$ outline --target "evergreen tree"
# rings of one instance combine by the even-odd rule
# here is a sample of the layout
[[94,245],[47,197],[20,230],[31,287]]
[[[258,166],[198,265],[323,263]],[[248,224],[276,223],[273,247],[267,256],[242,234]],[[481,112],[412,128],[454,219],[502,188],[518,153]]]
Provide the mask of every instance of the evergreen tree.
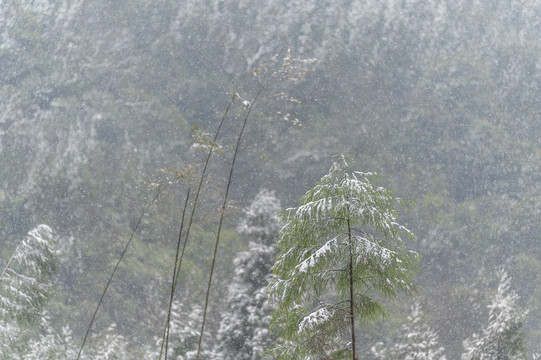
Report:
[[[24,355],[23,359],[32,359],[39,360],[46,359],[50,360],[63,359],[73,359],[77,357],[78,343],[73,341],[72,332],[69,326],[64,326],[60,332],[51,327],[49,316],[45,313],[41,321],[42,334],[36,339],[32,339],[29,344],[28,350]],[[93,340],[91,345],[84,355],[83,353],[80,359],[87,360],[113,360],[137,358],[135,354],[130,352],[130,345],[125,337],[119,333],[115,323],[112,323],[104,330],[93,336]]]
[[257,195],[245,212],[245,216],[238,228],[238,232],[250,239],[248,251],[242,252],[234,259],[235,269],[235,275],[229,288],[228,299],[228,311],[222,315],[219,331],[217,335],[218,341],[216,352],[217,357],[226,360],[253,360],[265,358],[264,351],[271,347],[275,338],[269,331],[271,319],[271,308],[268,303],[268,286],[276,254],[275,243],[278,237],[279,229],[278,214],[280,210],[280,203],[273,192],[263,189]]
[[113,323],[102,333],[97,336],[97,340],[94,345],[89,351],[89,355],[84,357],[89,359],[102,360],[125,359],[130,358],[128,348],[128,343],[124,336],[118,333],[116,326],[117,325]]
[[439,346],[437,334],[423,320],[423,313],[420,305],[417,301],[412,307],[407,323],[403,325],[402,330],[404,341],[396,343],[390,347],[386,348],[383,343],[379,343],[371,349],[373,354],[379,359],[400,360],[446,360],[443,347]]
[[73,359],[77,357],[76,346],[73,341],[72,332],[69,326],[64,326],[59,332],[52,328],[50,318],[46,311],[42,316],[40,325],[42,333],[37,339],[32,339],[29,344],[28,349],[24,356],[25,359]]
[[279,359],[316,359],[327,358],[337,359],[356,358],[355,327],[372,318],[386,314],[383,306],[375,297],[380,294],[393,298],[400,289],[406,292],[414,290],[412,278],[418,265],[418,257],[406,249],[401,239],[401,234],[412,235],[407,229],[396,222],[397,213],[395,206],[398,200],[388,190],[373,185],[374,177],[371,173],[351,172],[345,160],[342,156],[322,179],[301,198],[301,206],[286,210],[283,216],[285,222],[278,245],[281,252],[274,266],[276,276],[270,285],[271,299],[278,305],[273,317],[273,325],[286,343],[275,348]]
[[462,360],[518,360],[526,359],[523,328],[526,312],[520,309],[517,303],[519,296],[512,290],[510,290],[510,281],[511,279],[505,271],[501,271],[499,275],[500,281],[497,292],[489,307],[489,322],[487,326],[483,331],[482,335],[474,334],[471,339],[464,340],[464,352],[461,357]]
[[[177,299],[173,301],[171,314],[170,325],[168,359],[183,360],[191,360],[195,359],[200,331],[200,326],[202,315],[201,305],[193,304],[185,297],[183,300]],[[162,337],[155,338],[155,346],[146,349],[145,354],[145,358],[152,359],[159,359]],[[200,358],[204,360],[214,359],[213,354],[209,351],[203,351]],[[209,335],[205,335],[205,343],[213,343]]]
[[42,309],[47,298],[50,284],[44,281],[52,275],[56,267],[56,242],[51,228],[46,225],[39,225],[28,233],[15,250],[11,258],[6,264],[0,277],[0,359],[19,359],[26,350],[30,336],[36,325],[42,317]]

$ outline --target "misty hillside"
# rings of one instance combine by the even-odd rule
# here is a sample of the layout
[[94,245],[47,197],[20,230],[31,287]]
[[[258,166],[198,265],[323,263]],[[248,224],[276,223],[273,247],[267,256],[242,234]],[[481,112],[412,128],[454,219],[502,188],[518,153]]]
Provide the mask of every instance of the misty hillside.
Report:
[[[0,357],[4,359],[114,359],[159,358],[164,330],[169,317],[169,358],[184,359],[201,359],[275,359],[267,350],[284,345],[282,326],[271,313],[281,306],[268,301],[271,278],[288,274],[276,265],[292,215],[284,210],[299,206],[342,154],[352,170],[378,174],[366,178],[408,203],[397,207],[397,222],[412,232],[413,238],[403,237],[405,247],[421,259],[407,290],[374,295],[384,306],[388,315],[362,318],[351,329],[358,359],[406,359],[425,340],[426,359],[531,359],[541,352],[541,170],[541,3],[525,0],[289,0],[182,0],[0,0],[0,255],[3,271],[0,281]],[[351,359],[351,350],[335,354],[323,345],[309,359]],[[339,281],[320,294],[325,301],[341,291]]]

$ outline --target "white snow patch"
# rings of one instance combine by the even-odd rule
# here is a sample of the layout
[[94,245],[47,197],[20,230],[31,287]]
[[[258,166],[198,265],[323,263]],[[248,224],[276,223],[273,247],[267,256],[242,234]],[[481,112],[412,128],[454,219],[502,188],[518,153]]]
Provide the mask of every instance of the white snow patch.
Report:
[[304,320],[300,321],[298,333],[314,329],[320,325],[328,320],[333,314],[326,308],[321,308],[311,313],[302,319]]
[[315,266],[321,258],[327,255],[333,251],[338,247],[337,240],[338,242],[338,237],[335,237],[327,242],[306,259],[298,265],[296,267],[296,271],[301,273],[305,273],[311,268]]

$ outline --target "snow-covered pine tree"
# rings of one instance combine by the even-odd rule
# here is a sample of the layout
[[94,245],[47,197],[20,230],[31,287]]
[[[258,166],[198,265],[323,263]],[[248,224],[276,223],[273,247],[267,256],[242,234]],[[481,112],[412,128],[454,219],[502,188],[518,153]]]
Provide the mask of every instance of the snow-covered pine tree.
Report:
[[284,225],[278,245],[281,252],[274,266],[275,275],[270,286],[271,299],[278,309],[273,315],[273,329],[279,333],[284,342],[274,350],[279,359],[356,359],[355,328],[362,323],[385,313],[385,309],[374,295],[395,296],[398,291],[410,292],[415,289],[411,279],[418,266],[418,257],[406,249],[400,235],[412,236],[411,232],[396,222],[397,211],[395,207],[399,201],[388,190],[373,185],[374,174],[351,171],[343,155],[319,181],[314,188],[307,191],[303,196],[299,207],[286,210],[283,215]]
[[461,357],[462,360],[521,360],[526,359],[524,340],[523,326],[525,318],[527,312],[520,309],[517,303],[519,297],[510,287],[511,280],[506,271],[502,270],[499,274],[500,281],[497,292],[489,306],[489,322],[487,326],[483,331],[482,335],[474,334],[471,339],[464,340],[464,352]]
[[437,335],[423,319],[423,314],[420,303],[416,302],[412,307],[408,317],[408,321],[402,328],[403,340],[389,347],[385,347],[384,343],[378,343],[371,349],[372,353],[376,358],[386,360],[446,360],[443,347],[439,346]]
[[94,345],[88,350],[88,356],[84,356],[84,359],[103,360],[108,360],[125,359],[132,358],[129,354],[129,345],[125,337],[117,332],[117,328],[115,323],[111,323],[106,330],[96,335]]
[[26,237],[19,243],[12,256],[5,266],[0,277],[0,359],[20,359],[26,350],[30,334],[42,317],[42,310],[51,284],[45,281],[55,272],[57,258],[56,241],[50,226],[45,225],[39,225],[28,233]]
[[[167,359],[182,360],[194,360],[197,352],[197,346],[200,333],[200,327],[202,315],[202,309],[200,305],[193,303],[187,295],[182,299],[175,299],[172,304],[170,323],[168,351],[168,355]],[[146,348],[144,359],[159,359],[162,337],[156,338],[154,346]],[[203,351],[200,355],[200,359],[205,360],[210,360],[215,358],[211,351]],[[207,343],[212,343],[210,335],[206,332],[204,340]]]
[[73,359],[77,357],[76,347],[73,341],[72,332],[69,326],[64,326],[59,333],[51,325],[50,318],[47,312],[44,312],[41,318],[40,325],[42,333],[37,339],[31,339],[27,350],[23,357],[25,359]]
[[[41,335],[35,339],[30,340],[27,350],[21,358],[32,360],[37,360],[48,359],[52,360],[61,359],[75,359],[77,355],[79,343],[73,341],[72,335],[72,331],[69,326],[65,326],[59,331],[51,327],[49,317],[45,311],[41,321]],[[120,334],[115,323],[111,323],[107,328],[92,336],[92,340],[86,351],[81,356],[81,360],[112,360],[141,358],[140,354],[133,352],[133,348],[126,338],[126,337]],[[157,358],[154,353],[150,353],[145,358]]]
[[276,337],[269,332],[272,311],[268,303],[268,294],[267,289],[276,255],[276,242],[280,228],[278,215],[281,209],[279,200],[275,196],[273,192],[263,189],[256,196],[245,212],[245,217],[238,227],[238,232],[249,239],[249,250],[240,253],[234,260],[235,268],[235,275],[229,288],[228,297],[228,310],[222,316],[219,330],[217,335],[218,343],[215,350],[216,358],[227,360],[253,360],[265,358],[264,351],[272,347]]

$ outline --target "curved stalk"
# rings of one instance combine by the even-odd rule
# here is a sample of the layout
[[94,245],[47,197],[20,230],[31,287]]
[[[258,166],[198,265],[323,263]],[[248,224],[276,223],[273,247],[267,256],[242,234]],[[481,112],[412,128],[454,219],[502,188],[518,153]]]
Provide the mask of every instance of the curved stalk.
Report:
[[[181,269],[184,254],[189,238],[190,232],[198,202],[199,196],[201,191],[207,168],[213,153],[213,147],[211,146],[203,167],[201,175],[194,199],[192,209],[188,223],[185,238],[178,261],[178,265],[174,272],[173,277],[174,277],[172,289],[172,295],[176,291]],[[230,101],[222,117],[214,136],[212,144],[215,144],[219,135],[222,126],[237,95],[236,93],[233,93]],[[162,344],[165,339],[168,328],[168,323],[165,323],[162,340]],[[160,351],[159,360],[162,358],[162,351]]]
[[107,291],[118,268],[138,228],[143,218],[159,196],[168,186],[163,187],[159,189],[151,201],[144,210],[138,220],[118,260],[110,276],[102,293],[85,334],[83,341],[80,348],[76,359],[79,360],[88,337],[92,326],[95,320],[97,314]]
[[[184,254],[189,237],[191,227],[193,222],[195,211],[197,207],[199,197],[206,172],[211,157],[213,153],[213,147],[211,146],[203,168],[202,172],[198,186],[195,196],[186,232],[185,239],[181,252],[179,260],[177,272],[175,277],[174,288],[173,290],[176,290],[182,264]],[[238,94],[234,93],[229,103],[217,129],[214,136],[213,140],[213,144],[215,144],[223,124],[228,113],[237,95]]]
[[252,109],[263,89],[263,87],[261,87],[249,107],[239,134],[237,139],[237,143],[234,152],[224,198],[221,209],[220,218],[217,233],[213,256],[207,290],[205,300],[205,304],[203,312],[203,317],[198,344],[197,352],[195,360],[199,360],[203,335],[205,326],[211,286],[215,264],[217,255],[217,251],[220,239],[221,230],[225,214],[230,187],[232,180],[235,163],[238,154],[243,133]]
[[165,329],[166,330],[162,338],[162,342],[160,352],[160,359],[164,348],[164,337],[165,339],[165,360],[167,360],[168,354],[168,344],[170,329],[170,320],[175,287],[175,278],[177,271],[182,233],[184,225],[185,214],[189,199],[190,189],[188,189],[186,196],[184,207],[182,212],[182,216],[178,238],[175,258],[175,262],[173,271],[171,291],[168,309],[166,326]]

